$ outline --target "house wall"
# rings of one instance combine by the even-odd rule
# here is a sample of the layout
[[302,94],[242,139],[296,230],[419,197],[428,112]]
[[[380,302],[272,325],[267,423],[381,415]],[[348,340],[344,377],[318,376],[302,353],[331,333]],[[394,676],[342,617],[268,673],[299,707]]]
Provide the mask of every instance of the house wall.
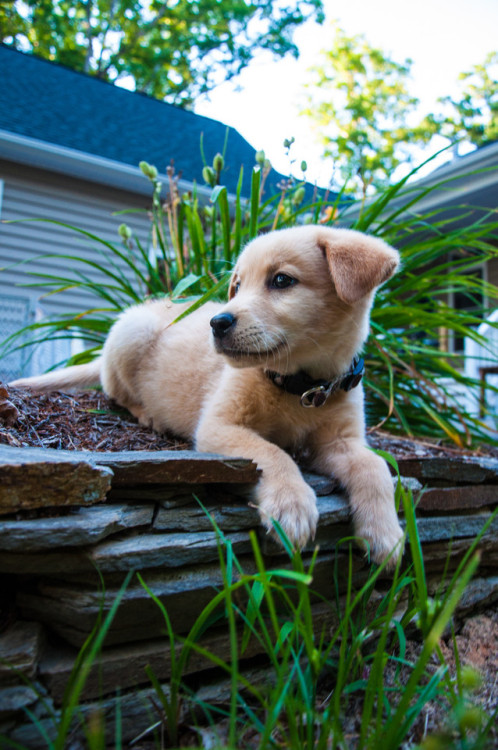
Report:
[[[498,257],[492,259],[488,262],[487,271],[487,281],[498,287]],[[496,303],[491,306],[495,307]]]
[[[79,289],[70,289],[60,294],[45,297],[49,287],[29,288],[21,285],[40,281],[26,273],[31,272],[74,277],[76,269],[83,272],[95,282],[105,282],[105,274],[85,264],[67,261],[62,255],[69,254],[110,268],[109,251],[98,243],[56,223],[25,221],[18,223],[3,223],[28,219],[45,219],[64,223],[90,232],[122,249],[122,245],[116,229],[125,221],[136,234],[144,247],[148,247],[150,224],[146,211],[149,202],[145,197],[0,160],[0,182],[3,186],[0,205],[0,329],[0,343],[13,332],[29,322],[47,316],[78,312],[96,306],[96,300],[92,295]],[[41,362],[27,356],[29,352],[19,352],[0,361],[0,379],[7,379],[51,366],[68,355],[70,343],[66,341],[58,347],[59,351],[49,351],[46,345]],[[124,261],[120,261],[119,266],[128,278],[136,283],[133,274]],[[113,216],[113,212],[128,210],[144,209],[143,213]],[[15,265],[23,261],[30,261],[24,265]],[[40,257],[49,254],[54,257]]]

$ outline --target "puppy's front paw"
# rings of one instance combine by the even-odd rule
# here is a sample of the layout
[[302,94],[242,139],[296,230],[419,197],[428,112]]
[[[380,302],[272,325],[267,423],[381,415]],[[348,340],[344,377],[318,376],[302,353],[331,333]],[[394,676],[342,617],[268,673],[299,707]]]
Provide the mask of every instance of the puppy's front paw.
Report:
[[276,486],[270,482],[261,480],[257,490],[258,507],[263,525],[271,532],[273,529],[271,519],[277,520],[290,541],[298,547],[303,548],[310,538],[314,538],[318,519],[318,511],[316,505],[316,497],[314,491],[302,480],[298,482],[287,483],[281,486]]
[[355,529],[355,533],[363,542],[364,546],[369,553],[372,561],[380,564],[391,555],[387,564],[388,569],[394,568],[403,551],[403,533],[393,507],[382,514],[377,513],[372,515],[370,519],[361,519],[360,523],[356,518]]

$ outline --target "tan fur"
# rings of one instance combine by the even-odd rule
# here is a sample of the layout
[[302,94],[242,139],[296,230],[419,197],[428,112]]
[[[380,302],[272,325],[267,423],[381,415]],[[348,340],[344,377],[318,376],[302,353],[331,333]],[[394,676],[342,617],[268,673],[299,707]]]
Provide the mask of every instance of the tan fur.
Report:
[[[252,458],[263,471],[255,492],[263,523],[271,529],[271,517],[278,520],[292,541],[302,546],[314,535],[318,516],[315,496],[288,453],[306,447],[314,470],[335,476],[349,492],[356,533],[368,546],[375,561],[382,561],[400,542],[402,534],[395,511],[392,482],[385,462],[365,446],[362,386],[348,392],[337,390],[322,407],[305,409],[297,396],[283,392],[266,377],[265,369],[288,375],[302,369],[314,377],[329,380],[345,373],[367,337],[369,314],[375,288],[396,272],[399,254],[381,240],[351,231],[313,226],[282,230],[255,238],[243,251],[235,267],[227,305],[209,303],[177,323],[172,323],[186,306],[162,300],[145,303],[123,312],[112,328],[97,364],[66,370],[13,383],[45,390],[88,384],[89,379],[100,380],[107,394],[131,411],[141,422],[160,432],[166,428],[195,441],[198,450]],[[210,320],[220,312],[231,313],[237,320],[223,338],[211,337]],[[280,290],[271,285],[277,273],[292,277],[298,282]]]

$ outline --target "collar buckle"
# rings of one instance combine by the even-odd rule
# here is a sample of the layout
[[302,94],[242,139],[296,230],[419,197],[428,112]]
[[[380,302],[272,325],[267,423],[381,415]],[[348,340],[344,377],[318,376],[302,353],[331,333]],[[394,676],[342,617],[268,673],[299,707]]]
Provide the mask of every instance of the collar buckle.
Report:
[[329,397],[337,388],[339,380],[335,380],[325,385],[319,385],[311,388],[303,393],[300,398],[301,407],[309,408],[315,408],[323,406]]

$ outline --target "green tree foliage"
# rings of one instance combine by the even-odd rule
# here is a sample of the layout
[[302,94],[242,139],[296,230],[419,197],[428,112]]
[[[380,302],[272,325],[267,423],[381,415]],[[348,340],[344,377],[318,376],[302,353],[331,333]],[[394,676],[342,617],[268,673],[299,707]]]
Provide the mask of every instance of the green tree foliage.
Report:
[[269,51],[278,57],[288,54],[298,57],[298,51],[292,39],[293,31],[308,19],[323,20],[322,0],[269,0],[103,0],[9,0],[0,4],[0,41],[112,82],[128,77],[134,80],[136,90],[186,107],[200,94],[205,93],[221,82],[237,75],[251,60],[259,50]]
[[498,139],[498,52],[493,52],[486,55],[483,62],[474,66],[468,71],[460,74],[461,92],[458,98],[442,97],[438,100],[443,107],[443,113],[427,119],[429,127],[432,119],[435,130],[452,141],[465,141],[479,147]]
[[350,190],[356,190],[359,184],[364,195],[370,186],[381,187],[389,182],[394,171],[401,163],[410,164],[412,156],[408,144],[419,143],[425,144],[432,137],[433,129],[430,124],[415,128],[409,118],[417,109],[419,100],[409,93],[408,82],[412,63],[408,59],[401,63],[395,62],[382,51],[370,46],[363,35],[348,36],[335,23],[334,40],[330,49],[322,51],[322,63],[311,70],[312,79],[308,87],[308,105],[304,112],[312,121],[324,148],[324,155],[332,157],[340,178],[338,182],[349,180]]

